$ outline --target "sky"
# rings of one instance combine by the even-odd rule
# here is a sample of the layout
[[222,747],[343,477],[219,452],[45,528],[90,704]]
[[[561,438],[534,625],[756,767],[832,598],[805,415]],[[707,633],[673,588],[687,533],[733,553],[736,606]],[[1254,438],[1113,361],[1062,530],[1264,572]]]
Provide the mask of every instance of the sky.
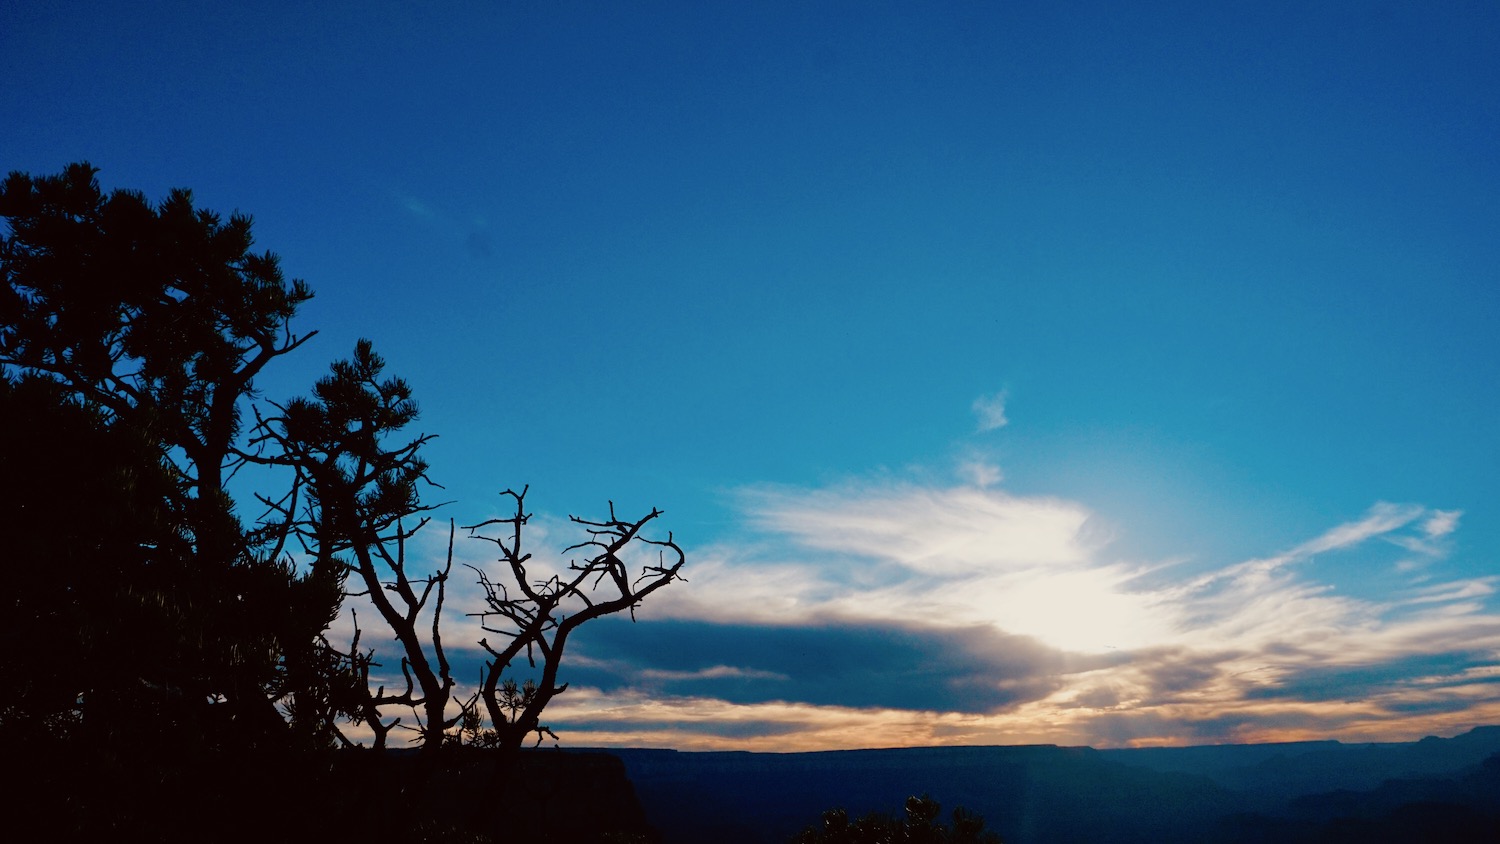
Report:
[[[106,188],[191,189],[201,207],[253,214],[257,241],[317,293],[293,326],[319,335],[256,382],[268,400],[298,396],[364,336],[415,389],[442,515],[469,524],[504,512],[500,491],[529,484],[535,548],[576,542],[565,516],[649,513],[687,550],[686,580],[652,596],[636,616],[583,627],[546,718],[565,745],[778,751],[943,744],[1161,745],[1306,739],[1407,740],[1500,722],[1500,330],[1500,7],[1494,4],[979,2],[533,3],[58,3],[0,4],[0,170],[46,174],[87,159]],[[494,567],[492,545],[459,539],[458,561]],[[418,543],[437,563],[448,538],[430,530]],[[475,633],[454,610],[450,647]],[[479,607],[472,588],[452,597],[454,609]]]

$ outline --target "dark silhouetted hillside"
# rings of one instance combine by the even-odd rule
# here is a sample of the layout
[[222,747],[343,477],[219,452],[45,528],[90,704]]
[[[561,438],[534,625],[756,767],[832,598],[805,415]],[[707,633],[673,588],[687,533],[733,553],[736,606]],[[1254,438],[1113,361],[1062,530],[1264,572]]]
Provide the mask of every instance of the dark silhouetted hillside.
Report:
[[977,812],[1008,842],[1039,841],[1130,842],[1167,834],[1178,827],[1207,825],[1228,807],[1239,808],[1235,796],[1203,777],[1136,769],[1105,759],[1089,748],[1030,747],[932,748],[787,754],[689,753],[632,750],[619,752],[651,823],[661,831],[665,842],[784,842],[830,807],[844,807],[852,815],[891,810],[912,794],[928,793],[948,808],[963,806]]
[[784,842],[831,807],[842,807],[852,815],[896,809],[909,794],[929,794],[946,808],[963,806],[978,813],[1010,844],[1171,844],[1175,842],[1348,841],[1500,841],[1500,740],[1500,728],[1486,727],[1450,739],[1430,738],[1411,743],[1345,745],[1335,742],[1102,751],[1051,746],[924,748],[780,754],[643,750],[618,751],[646,814],[665,842]]

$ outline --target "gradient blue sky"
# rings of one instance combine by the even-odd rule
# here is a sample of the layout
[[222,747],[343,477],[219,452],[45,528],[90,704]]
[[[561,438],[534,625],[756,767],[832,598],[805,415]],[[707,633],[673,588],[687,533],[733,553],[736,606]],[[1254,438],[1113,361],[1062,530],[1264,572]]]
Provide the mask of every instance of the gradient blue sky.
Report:
[[461,523],[496,514],[499,490],[530,482],[541,533],[565,546],[564,514],[658,508],[690,554],[688,577],[627,624],[587,631],[551,720],[568,743],[769,749],[1045,741],[1107,745],[1313,737],[1402,739],[1500,721],[1500,493],[1500,331],[1500,5],[1476,3],[455,3],[130,3],[49,2],[0,7],[0,169],[47,173],[86,158],[107,187],[192,188],[202,206],[253,213],[259,242],[318,292],[299,324],[321,335],[260,383],[273,399],[299,393],[364,335],[417,389],[434,472]]

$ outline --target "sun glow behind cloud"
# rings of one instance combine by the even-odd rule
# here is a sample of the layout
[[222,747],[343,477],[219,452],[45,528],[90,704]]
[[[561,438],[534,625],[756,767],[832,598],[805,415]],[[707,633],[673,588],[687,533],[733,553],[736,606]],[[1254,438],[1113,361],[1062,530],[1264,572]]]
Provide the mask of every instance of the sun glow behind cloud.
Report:
[[[1053,742],[1105,745],[1268,740],[1302,737],[1407,738],[1492,720],[1500,713],[1495,671],[1500,653],[1500,618],[1489,605],[1495,577],[1417,584],[1383,602],[1353,598],[1320,576],[1319,556],[1361,553],[1380,542],[1404,546],[1426,566],[1439,564],[1446,550],[1426,540],[1455,531],[1460,513],[1379,502],[1363,514],[1282,551],[1203,572],[1182,566],[1114,560],[1083,505],[1055,498],[1017,496],[997,489],[878,481],[820,489],[756,487],[741,493],[748,520],[761,531],[755,543],[699,550],[691,586],[660,597],[646,617],[760,628],[883,624],[920,638],[941,630],[989,630],[1036,649],[1038,659],[946,679],[987,695],[1003,684],[1017,692],[984,711],[829,706],[798,699],[795,688],[729,702],[706,695],[658,696],[652,705],[654,740],[681,746],[805,748],[883,744]],[[646,704],[622,701],[611,718],[590,727],[593,741],[621,741]],[[714,709],[763,726],[763,731],[706,729],[692,713]]]
[[[754,532],[750,541],[693,550],[688,582],[656,594],[636,624],[601,624],[578,635],[563,670],[572,687],[549,708],[548,718],[570,744],[785,750],[907,745],[1044,742],[1109,746],[1334,737],[1377,740],[1415,737],[1500,720],[1500,618],[1490,606],[1500,577],[1432,581],[1461,513],[1377,502],[1363,514],[1282,551],[1212,569],[1115,560],[1088,507],[1055,497],[1019,496],[996,488],[882,480],[815,489],[761,486],[741,491],[739,501]],[[1359,553],[1380,542],[1397,545],[1425,571],[1384,601],[1357,600],[1320,576],[1320,557]],[[461,644],[480,638],[478,593],[455,577],[444,618],[462,695],[483,656]],[[486,544],[459,541],[454,565],[494,566]],[[542,548],[570,526],[539,516],[532,548]],[[446,551],[446,531],[427,531],[421,552],[432,558]],[[361,613],[369,637],[373,614]]]
[[[1385,501],[1288,547],[1218,566],[1186,556],[1168,561],[1119,559],[1111,550],[1112,531],[1087,505],[1059,497],[1017,494],[999,487],[1000,471],[984,460],[970,459],[950,482],[877,478],[813,488],[763,485],[740,489],[735,497],[746,532],[735,541],[689,548],[688,581],[653,595],[634,625],[617,620],[590,625],[574,639],[562,673],[571,688],[548,709],[548,720],[572,744],[792,750],[904,745],[1050,742],[1103,746],[1317,738],[1404,739],[1500,720],[1500,616],[1492,607],[1500,577],[1440,578],[1463,513]],[[444,615],[462,694],[483,656],[459,643],[479,640],[480,595],[455,579]],[[1402,585],[1380,598],[1358,597],[1339,582],[1352,559],[1364,577],[1385,576]],[[535,518],[530,547],[562,546],[574,525],[546,515]],[[459,539],[456,563],[495,570],[490,546]],[[423,534],[427,557],[446,552],[447,531]]]

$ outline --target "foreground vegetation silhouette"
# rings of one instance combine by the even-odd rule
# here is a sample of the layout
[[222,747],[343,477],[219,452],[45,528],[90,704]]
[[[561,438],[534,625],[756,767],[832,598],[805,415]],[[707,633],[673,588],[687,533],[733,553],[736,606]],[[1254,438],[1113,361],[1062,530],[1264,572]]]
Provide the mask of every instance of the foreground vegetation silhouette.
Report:
[[873,812],[852,821],[844,809],[833,809],[824,813],[819,825],[807,828],[792,839],[792,844],[1002,844],[998,834],[984,830],[984,819],[959,807],[953,811],[951,827],[938,822],[941,805],[925,795],[908,797],[904,804],[905,817],[899,819],[887,814]]
[[[401,437],[418,415],[412,393],[364,340],[302,399],[257,403],[256,377],[316,334],[292,332],[292,317],[313,295],[304,281],[284,279],[275,254],[252,252],[251,219],[199,210],[184,189],[153,205],[138,191],[101,192],[94,167],[80,162],[46,178],[12,172],[0,188],[0,278],[0,410],[10,447],[0,452],[0,524],[9,545],[0,627],[8,646],[0,651],[0,738],[25,784],[6,793],[8,824],[55,840],[108,835],[142,840],[300,838],[370,829],[388,840],[449,822],[429,811],[450,796],[479,786],[452,782],[459,771],[488,790],[526,794],[526,777],[557,778],[564,763],[520,759],[527,737],[550,735],[541,712],[566,686],[557,675],[570,635],[587,620],[636,608],[646,596],[678,579],[685,555],[672,539],[646,536],[659,511],[637,518],[574,519],[584,534],[563,572],[538,568],[522,550],[526,491],[505,491],[514,514],[469,529],[500,549],[501,570],[474,574],[487,599],[481,648],[490,656],[477,691],[459,701],[442,633],[456,524],[449,523],[448,556],[436,563],[408,558],[406,547],[434,510],[419,494],[430,483],[421,450],[431,436]],[[371,605],[398,646],[393,656],[363,646],[359,627],[348,646],[331,642],[327,631],[354,595]],[[255,495],[265,514],[246,525],[225,486],[236,471],[250,464],[279,467],[287,485],[276,493]],[[384,753],[394,731],[419,749],[413,760]],[[369,751],[335,754],[355,745],[353,727],[372,735]],[[333,801],[312,796],[340,790],[359,798]],[[492,750],[476,764],[464,743]],[[514,817],[477,819],[491,828]]]

